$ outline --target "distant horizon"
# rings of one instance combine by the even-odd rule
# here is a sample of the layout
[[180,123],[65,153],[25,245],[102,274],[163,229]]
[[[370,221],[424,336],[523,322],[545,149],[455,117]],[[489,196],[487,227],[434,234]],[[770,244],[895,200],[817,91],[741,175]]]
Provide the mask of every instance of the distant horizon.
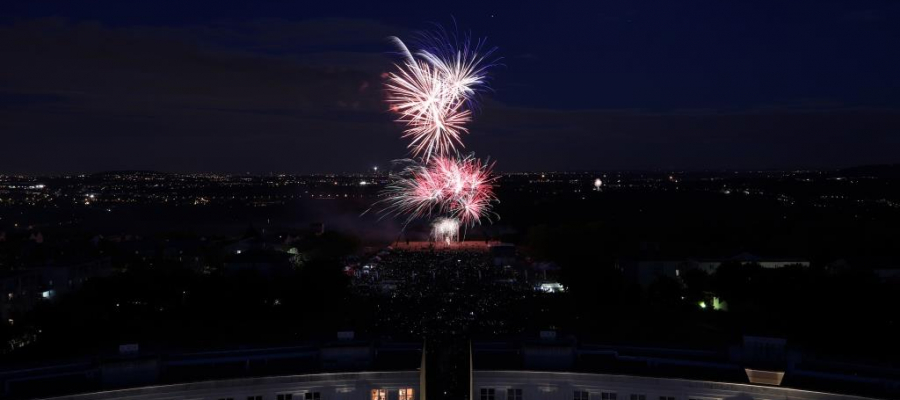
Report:
[[[545,173],[568,174],[611,173],[700,173],[733,172],[835,172],[858,169],[875,168],[889,169],[894,168],[900,168],[900,163],[883,163],[879,164],[862,164],[843,167],[825,168],[806,167],[788,168],[709,168],[705,169],[665,168],[616,168],[584,169],[552,170],[494,170],[497,175],[514,174],[534,174]],[[154,169],[109,169],[90,172],[83,171],[35,173],[17,172],[0,172],[1,177],[18,176],[41,177],[86,176],[109,174],[127,174],[148,173],[166,175],[189,175],[270,176],[285,175],[300,176],[339,175],[365,175],[370,176],[384,173],[376,173],[371,170],[365,171],[334,171],[300,172],[271,171],[267,172],[245,171],[169,171]]]

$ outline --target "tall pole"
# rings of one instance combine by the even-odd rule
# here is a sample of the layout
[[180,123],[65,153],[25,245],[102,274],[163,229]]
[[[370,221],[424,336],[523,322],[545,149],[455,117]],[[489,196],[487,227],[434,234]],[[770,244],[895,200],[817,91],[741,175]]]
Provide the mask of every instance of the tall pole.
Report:
[[426,343],[423,338],[423,343],[421,360],[420,369],[420,375],[419,379],[420,383],[420,389],[419,387],[420,395],[419,400],[426,400],[426,364]]
[[474,400],[474,372],[472,348],[472,343],[470,339],[469,344],[469,400]]

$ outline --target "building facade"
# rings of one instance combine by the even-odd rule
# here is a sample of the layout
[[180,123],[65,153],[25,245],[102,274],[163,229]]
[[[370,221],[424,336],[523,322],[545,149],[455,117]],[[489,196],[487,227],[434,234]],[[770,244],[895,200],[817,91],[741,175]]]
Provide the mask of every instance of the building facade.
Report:
[[473,399],[478,400],[743,400],[856,400],[868,399],[863,397],[815,392],[781,387],[682,379],[658,378],[621,375],[564,372],[526,371],[475,370],[472,377]]
[[152,386],[129,389],[107,391],[51,398],[55,400],[96,400],[119,399],[161,400],[182,399],[241,400],[418,400],[420,395],[418,370],[406,371],[333,373],[220,380],[180,384]]

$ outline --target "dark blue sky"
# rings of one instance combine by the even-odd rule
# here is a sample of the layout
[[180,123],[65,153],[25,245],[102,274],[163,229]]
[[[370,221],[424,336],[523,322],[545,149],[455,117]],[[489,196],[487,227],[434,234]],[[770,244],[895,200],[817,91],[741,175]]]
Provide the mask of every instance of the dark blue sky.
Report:
[[171,171],[354,171],[404,156],[404,143],[381,102],[380,74],[391,67],[389,35],[404,37],[435,22],[482,36],[499,49],[503,65],[493,72],[493,92],[485,100],[466,143],[478,155],[490,155],[502,170],[649,168],[690,169],[832,167],[900,161],[900,2],[892,1],[557,1],[531,5],[520,2],[303,2],[299,1],[199,2],[50,1],[0,5],[0,127],[6,143],[0,151],[0,172],[53,172],[143,168]]

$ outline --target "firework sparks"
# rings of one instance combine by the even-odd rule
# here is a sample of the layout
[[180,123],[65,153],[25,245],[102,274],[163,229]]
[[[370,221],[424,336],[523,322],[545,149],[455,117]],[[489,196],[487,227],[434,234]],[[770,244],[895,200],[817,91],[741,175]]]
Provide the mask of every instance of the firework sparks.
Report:
[[458,220],[450,218],[439,218],[432,223],[432,237],[435,242],[442,242],[449,244],[458,241],[459,237],[460,224]]
[[486,71],[493,64],[487,60],[494,50],[481,51],[483,42],[479,41],[473,47],[468,39],[464,40],[461,46],[453,46],[446,34],[422,35],[419,41],[426,48],[413,54],[401,40],[393,38],[407,58],[404,62],[396,65],[398,71],[389,73],[386,85],[388,102],[392,111],[398,114],[397,121],[407,126],[403,138],[410,138],[412,142],[408,146],[414,156],[429,159],[433,156],[441,156],[456,152],[457,146],[463,147],[461,136],[469,131],[464,127],[471,119],[476,96],[479,91],[486,90]]
[[382,213],[396,215],[405,215],[408,223],[415,219],[439,215],[433,226],[434,240],[457,240],[460,227],[471,227],[493,216],[492,207],[497,201],[493,191],[492,164],[482,162],[472,156],[460,156],[458,149],[463,147],[462,136],[469,133],[465,125],[471,121],[478,94],[487,89],[487,71],[493,64],[490,59],[494,49],[483,50],[483,41],[472,42],[467,36],[460,40],[440,29],[436,34],[421,34],[416,42],[420,50],[413,52],[399,38],[392,38],[404,56],[404,61],[395,65],[396,70],[387,74],[386,91],[390,110],[398,115],[397,121],[405,125],[404,138],[410,139],[409,150],[420,161],[408,160],[408,166],[385,188]]
[[392,110],[399,115],[397,121],[407,125],[403,138],[411,138],[410,148],[414,156],[423,156],[427,158],[437,154],[448,154],[456,149],[457,145],[462,146],[461,135],[468,132],[464,125],[471,120],[471,111],[464,109],[464,100],[452,97],[442,74],[438,69],[422,62],[408,62],[395,73],[390,73],[387,82],[388,100]]
[[493,205],[497,200],[493,190],[492,164],[486,164],[471,156],[461,158],[436,157],[424,164],[412,162],[397,179],[386,187],[385,211],[395,215],[407,215],[408,221],[437,214],[446,215],[457,220],[464,226],[473,226],[480,223],[482,219],[489,219],[493,214],[491,210]]

